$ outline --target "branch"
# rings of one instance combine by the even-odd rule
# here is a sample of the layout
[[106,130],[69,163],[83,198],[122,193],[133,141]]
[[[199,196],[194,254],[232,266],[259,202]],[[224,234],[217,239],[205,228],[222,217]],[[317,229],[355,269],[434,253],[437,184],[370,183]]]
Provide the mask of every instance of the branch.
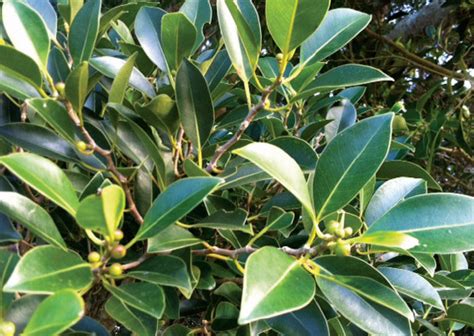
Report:
[[405,48],[399,45],[388,38],[384,36],[378,34],[366,27],[366,32],[371,36],[386,44],[395,49],[405,56],[406,60],[429,72],[433,73],[450,78],[453,78],[459,80],[469,80],[469,78],[460,73],[453,71],[447,69],[443,67],[424,59],[410,52]]
[[239,140],[245,131],[256,116],[258,112],[265,108],[266,103],[269,97],[276,87],[280,85],[282,81],[281,77],[278,77],[272,85],[264,90],[261,97],[259,103],[253,106],[241,124],[237,132],[223,145],[218,148],[217,149],[213,157],[207,166],[206,171],[210,173],[216,170],[217,163],[222,156]]
[[[214,246],[211,246],[206,249],[196,250],[191,251],[194,255],[198,255],[205,256],[211,254],[216,254],[229,257],[235,259],[239,256],[245,254],[251,254],[258,250],[258,249],[250,246],[246,246],[235,250],[227,249]],[[307,254],[314,256],[323,251],[327,247],[320,245],[309,248],[304,246],[296,249],[285,246],[280,248],[281,251],[291,256],[300,257]]]
[[87,142],[89,147],[95,152],[104,157],[107,161],[107,167],[110,172],[115,176],[120,185],[124,190],[129,207],[130,212],[139,224],[143,224],[143,218],[138,210],[131,191],[127,177],[120,173],[117,168],[115,164],[112,156],[112,152],[104,149],[97,144],[92,137],[80,120],[73,108],[71,103],[67,100],[63,100],[63,104],[64,103],[69,116],[71,119],[79,129]]

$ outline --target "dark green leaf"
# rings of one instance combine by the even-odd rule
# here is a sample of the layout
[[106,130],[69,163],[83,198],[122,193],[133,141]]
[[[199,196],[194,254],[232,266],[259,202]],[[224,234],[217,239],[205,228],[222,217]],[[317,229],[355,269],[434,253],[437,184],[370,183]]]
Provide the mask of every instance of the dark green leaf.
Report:
[[69,101],[73,109],[82,121],[82,109],[88,93],[89,67],[88,62],[86,61],[77,66],[67,77],[65,91],[66,97]]
[[321,219],[326,215],[338,210],[350,202],[377,171],[387,155],[391,137],[391,126],[393,114],[385,114],[366,119],[343,131],[330,142],[324,150],[317,163],[313,186],[316,215]]
[[180,66],[182,59],[190,56],[192,52],[193,47],[197,34],[196,29],[188,17],[185,14],[177,12],[179,13],[171,13],[164,15],[162,19],[161,36],[161,40],[163,44],[163,49],[169,68],[176,70]]
[[249,234],[253,234],[253,230],[251,225],[246,225],[247,213],[244,209],[236,209],[235,211],[227,212],[229,211],[221,210],[217,211],[197,223],[192,225],[193,228],[196,227],[219,229],[233,230],[245,232]]
[[72,22],[68,39],[69,50],[75,66],[79,65],[84,61],[88,61],[92,56],[98,35],[99,23],[101,4],[101,0],[96,0],[94,1],[87,1],[77,13]]
[[134,68],[135,61],[137,57],[138,53],[134,53],[119,70],[112,84],[109,94],[109,103],[113,103],[122,104],[128,84]]
[[187,18],[193,23],[197,30],[197,37],[192,48],[193,52],[197,50],[204,41],[205,37],[203,32],[204,24],[210,24],[212,19],[212,8],[208,0],[186,0],[180,8],[180,12],[186,15]]
[[170,185],[166,190],[159,195],[146,215],[143,224],[140,228],[134,240],[141,240],[153,237],[184,216],[193,209],[210,193],[215,189],[222,180],[218,178],[210,177],[194,177],[179,180]]
[[162,230],[160,233],[159,233],[148,240],[148,247],[147,251],[150,253],[157,253],[168,252],[199,244],[201,243],[201,240],[195,237],[187,230],[176,225],[172,225]]
[[383,179],[392,179],[398,177],[407,177],[420,178],[425,180],[428,184],[428,188],[437,190],[441,191],[442,189],[440,185],[431,176],[428,172],[418,165],[414,163],[406,161],[394,160],[396,161],[390,161],[384,162],[377,174],[377,177]]
[[65,250],[66,249],[66,245],[48,212],[29,199],[17,193],[11,192],[0,192],[0,212],[6,215],[12,219],[20,223],[27,228],[33,233],[45,241],[57,246]]

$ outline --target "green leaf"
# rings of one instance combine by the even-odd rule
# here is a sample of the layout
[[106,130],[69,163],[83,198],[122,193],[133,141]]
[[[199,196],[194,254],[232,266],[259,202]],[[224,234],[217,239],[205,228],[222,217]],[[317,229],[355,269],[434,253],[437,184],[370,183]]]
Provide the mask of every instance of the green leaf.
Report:
[[219,210],[213,213],[209,216],[192,225],[193,228],[197,228],[199,227],[203,228],[220,229],[233,230],[245,232],[249,234],[253,234],[253,230],[251,225],[246,225],[247,213],[244,209],[237,209],[232,211]]
[[351,86],[354,86],[366,84],[383,81],[393,81],[393,79],[379,70],[369,66],[353,64],[347,64],[332,69],[320,75],[302,91],[292,98],[293,101],[309,97],[318,92],[339,89]]
[[92,282],[92,275],[91,266],[83,261],[77,253],[67,252],[59,248],[51,246],[40,246],[29,250],[21,259],[4,287],[4,291],[9,292],[15,292],[45,294],[55,293],[64,289],[71,289],[79,291],[88,287]]
[[101,0],[96,0],[94,1],[87,1],[77,13],[72,22],[68,38],[69,49],[75,66],[77,66],[84,61],[88,61],[92,56],[98,35],[99,23],[101,4]]
[[190,292],[192,291],[191,281],[187,269],[187,267],[183,260],[177,257],[164,255],[162,256],[155,256],[148,259],[138,267],[127,273],[128,276],[144,281],[160,285],[181,288]]
[[273,145],[265,143],[253,143],[232,151],[236,154],[250,161],[266,172],[291,192],[301,203],[305,209],[312,212],[312,204],[304,175],[296,161],[283,150]]
[[320,61],[325,59],[339,50],[352,40],[356,36],[368,25],[371,20],[371,16],[361,12],[346,8],[337,8],[339,9],[330,10],[318,29],[307,39],[303,43],[301,47],[301,63],[311,63]]
[[84,314],[84,302],[81,296],[80,296],[72,290],[67,289],[58,292],[41,302],[33,314],[22,334],[26,336],[55,335],[59,334],[66,330],[80,320]]
[[164,293],[161,287],[151,283],[143,282],[122,284],[119,288],[104,282],[104,286],[112,295],[126,304],[146,314],[158,319],[161,318],[164,311],[165,303]]
[[172,225],[162,230],[160,233],[159,233],[148,240],[147,251],[149,253],[158,253],[169,252],[187,247],[193,246],[201,243],[201,240],[195,237],[187,230],[176,225]]
[[458,303],[460,304],[455,304],[449,307],[449,308],[447,312],[447,319],[470,326],[470,327],[474,327],[474,306],[468,304]]
[[278,147],[282,149],[296,161],[304,172],[313,171],[315,168],[317,159],[318,159],[317,155],[311,146],[305,141],[299,138],[291,136],[281,136],[271,140],[269,143]]
[[156,235],[174,223],[192,210],[210,193],[221,183],[222,179],[211,177],[195,177],[191,178],[185,178],[177,181],[172,184],[156,198],[147,214],[145,215],[143,224],[139,229],[137,234],[134,240],[141,240],[152,237]]
[[[273,317],[294,311],[307,305],[313,298],[315,291],[315,284],[311,275],[305,271],[298,261],[276,248],[267,246],[260,249],[254,253],[247,259],[244,277],[243,291],[240,315],[239,318],[239,324],[245,324],[262,319]],[[296,282],[299,286],[294,286]]]
[[313,299],[311,303],[303,309],[279,316],[271,318],[266,321],[271,328],[282,335],[303,336],[329,336],[329,327],[326,318],[317,302]]
[[109,97],[108,102],[113,103],[122,104],[128,84],[134,68],[135,61],[139,53],[134,53],[126,62],[120,69],[117,73],[116,77],[114,79],[109,93]]
[[36,99],[30,99],[26,101],[28,108],[32,110],[36,113],[56,131],[60,135],[72,143],[74,143],[80,139],[78,129],[70,119],[64,106],[56,100],[52,99],[34,98]]
[[407,234],[401,232],[391,231],[382,231],[384,232],[366,233],[351,240],[353,242],[376,245],[378,246],[400,248],[406,250],[413,248],[415,246],[419,245],[419,240]]
[[85,61],[73,69],[67,78],[66,83],[65,91],[66,97],[71,103],[72,107],[79,117],[82,123],[82,109],[88,93],[89,67],[88,62]]
[[196,29],[191,21],[182,13],[177,12],[175,13],[171,13],[164,15],[162,19],[161,38],[163,45],[163,49],[168,65],[170,69],[178,69],[179,66],[183,58],[187,58],[191,55],[193,47],[197,34]]
[[113,238],[115,230],[118,228],[122,219],[125,206],[125,194],[122,188],[117,185],[109,185],[102,189],[101,190],[100,195],[94,194],[82,200],[77,210],[76,219],[79,225],[85,229],[87,229],[98,232],[103,235]]
[[[413,248],[412,252],[445,254],[470,251],[474,249],[474,242],[471,238],[474,233],[474,198],[462,195],[445,193],[437,193],[414,196],[402,202],[390,210],[370,227],[366,234],[388,231],[395,231],[408,234],[419,240],[419,245]],[[455,241],[455,244],[447,244],[446,241]]]
[[425,180],[428,184],[428,188],[436,190],[442,191],[441,187],[436,181],[428,172],[418,165],[412,162],[397,160],[384,162],[380,169],[377,173],[377,178],[384,179],[392,179],[398,177],[407,177],[420,178]]
[[[214,122],[214,110],[212,101],[206,81],[199,69],[187,60],[184,60],[181,65],[176,76],[176,97],[177,105],[182,125],[186,134],[200,153],[204,144],[210,136]],[[200,161],[199,165],[202,165]]]
[[365,222],[370,226],[392,208],[405,199],[420,194],[425,194],[427,191],[427,186],[425,181],[421,179],[403,177],[399,177],[388,181],[378,188],[371,199],[367,207],[365,214]]
[[66,245],[54,222],[47,211],[29,199],[15,192],[0,192],[0,212],[6,215],[12,219],[20,223],[43,240],[66,250]]
[[169,72],[169,70],[163,50],[161,39],[161,27],[162,19],[166,12],[160,8],[144,7],[138,11],[135,20],[135,33],[139,42],[149,59],[162,71]]
[[28,82],[36,88],[40,88],[42,84],[42,75],[39,67],[37,63],[31,58],[23,53],[12,47],[5,45],[0,45],[0,70],[4,71],[9,73],[18,79],[24,81]]
[[[337,310],[341,314],[350,321],[360,328],[372,334],[383,335],[411,335],[409,321],[400,314],[369,299],[365,299],[360,293],[364,286],[364,281],[360,281],[362,288],[359,288],[359,293],[350,290],[348,284],[338,283],[332,280],[334,279],[329,280],[324,277],[317,276],[316,280],[322,292],[328,300]],[[330,274],[341,277],[343,281],[350,277],[367,280],[367,284],[376,284],[377,288],[385,287],[384,292],[391,289],[392,293],[388,295],[399,304],[405,304],[399,296],[393,296],[395,293],[391,285],[385,277],[373,267],[360,259],[353,257],[327,256],[322,256],[313,260],[321,267],[321,274]],[[366,297],[375,294],[376,290],[372,291],[371,287],[367,287]],[[409,311],[408,306],[400,309]],[[383,304],[388,304],[388,300]]]
[[278,0],[267,0],[265,12],[268,30],[283,54],[287,54],[299,46],[313,33],[323,20],[329,8],[330,0],[320,0],[315,4],[313,0],[288,0],[284,1]]
[[156,336],[156,329],[157,321],[149,315],[145,314],[140,311],[128,306],[122,301],[113,296],[105,303],[105,310],[114,320],[118,321],[125,326],[125,327],[138,335],[149,336]]
[[218,52],[213,58],[205,74],[205,79],[208,84],[210,92],[213,93],[216,88],[222,83],[222,81],[229,71],[232,66],[232,64],[226,49],[225,49]]
[[76,15],[82,6],[83,6],[84,0],[78,0],[72,1],[64,0],[60,0],[57,4],[58,10],[61,14],[61,15],[67,22],[70,26],[73,21]]
[[339,133],[345,129],[355,124],[357,116],[357,112],[355,107],[348,99],[342,99],[341,105],[330,108],[326,115],[326,119],[333,121],[324,126],[324,131],[325,137],[328,143]]
[[326,146],[317,163],[313,186],[315,209],[319,219],[325,218],[324,216],[340,209],[350,202],[378,170],[388,153],[391,137],[391,126],[393,114],[389,113],[365,119],[340,133]]
[[47,29],[43,20],[37,12],[25,3],[18,1],[9,1],[3,3],[2,12],[3,25],[11,42],[17,50],[32,58],[44,72],[46,70],[50,46],[50,39]]
[[2,290],[0,294],[0,316],[3,320],[7,312],[11,304],[11,303],[15,301],[15,294],[11,293],[5,293],[3,290],[5,283],[10,276],[14,269],[16,265],[20,259],[17,253],[4,248],[0,249],[0,285]]
[[317,278],[318,285],[322,292],[329,301],[337,310],[340,314],[363,330],[371,334],[380,335],[411,335],[411,327],[408,319],[389,309],[372,302],[367,301],[357,294],[348,289],[333,282],[321,278]]
[[27,153],[16,153],[0,157],[0,163],[4,165],[14,174],[37,191],[57,204],[74,216],[79,204],[79,200],[71,183],[62,170],[52,162],[46,159],[36,155]]
[[32,84],[27,81],[20,78],[14,73],[11,72],[0,67],[0,91],[8,94],[15,98],[22,100],[25,100],[29,98],[40,97],[40,95],[37,90]]
[[268,230],[281,230],[286,228],[290,226],[293,222],[295,216],[293,212],[287,212],[282,209],[278,207],[272,207],[267,218],[265,229]]
[[41,16],[45,23],[48,30],[49,35],[51,39],[55,39],[57,31],[57,15],[55,10],[53,6],[49,1],[27,0],[27,4],[32,8],[37,11],[37,13]]
[[258,14],[251,0],[241,0],[237,2],[232,0],[217,0],[217,6],[218,22],[225,45],[233,65],[242,80],[248,82],[256,69],[261,49],[261,29]]
[[192,48],[192,52],[195,52],[201,45],[204,42],[205,38],[203,30],[205,24],[210,24],[212,20],[212,8],[208,0],[186,0],[180,8],[180,12],[184,14],[193,24],[197,30],[197,35]]
[[419,275],[411,271],[401,269],[386,267],[380,267],[378,270],[383,274],[400,293],[430,305],[441,310],[444,310],[444,306],[438,293],[431,285],[429,282]]
[[175,102],[172,98],[165,94],[159,94],[148,103],[143,105],[135,104],[135,112],[138,114],[153,127],[164,130],[170,135],[174,135],[179,126],[179,117]]
[[[127,61],[114,57],[108,56],[102,56],[100,57],[95,57],[90,60],[90,65],[106,76],[112,78],[116,78],[119,74],[120,70],[123,68]],[[153,87],[147,79],[138,69],[134,67],[130,76],[128,83],[134,88],[140,91],[150,97],[155,97],[155,92]]]

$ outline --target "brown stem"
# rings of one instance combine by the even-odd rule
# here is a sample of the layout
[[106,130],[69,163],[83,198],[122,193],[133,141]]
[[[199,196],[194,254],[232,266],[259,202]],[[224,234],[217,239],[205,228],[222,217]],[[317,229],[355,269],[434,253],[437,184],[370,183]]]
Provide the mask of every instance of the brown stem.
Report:
[[265,106],[268,99],[272,92],[280,85],[282,81],[281,77],[278,77],[272,85],[264,90],[261,97],[260,101],[250,109],[247,115],[240,125],[238,130],[223,146],[218,147],[213,157],[207,166],[206,169],[207,172],[211,172],[216,171],[217,163],[222,156],[238,141],[256,116],[258,112],[262,110]]
[[131,191],[127,177],[120,173],[117,168],[114,162],[111,151],[104,149],[97,144],[80,120],[69,101],[64,100],[65,107],[71,119],[79,129],[87,142],[89,147],[95,152],[104,157],[107,161],[107,167],[110,172],[115,176],[120,185],[123,189],[125,193],[129,208],[129,210],[132,215],[139,224],[143,224],[143,218],[138,210]]
[[469,78],[460,73],[455,72],[433,63],[418,56],[410,52],[405,48],[399,45],[388,38],[384,36],[378,34],[366,27],[366,32],[371,36],[377,39],[395,49],[401,53],[408,61],[429,72],[455,79],[460,80],[468,80]]
[[[234,259],[241,255],[245,254],[249,254],[253,253],[259,249],[250,246],[246,246],[235,250],[228,249],[212,246],[206,249],[196,250],[191,251],[195,255],[201,255],[203,256],[211,254],[216,254],[229,257]],[[320,252],[325,248],[322,246],[316,246],[311,248],[301,247],[296,249],[285,246],[280,248],[281,251],[285,253],[296,257],[300,257],[307,254],[314,256]]]

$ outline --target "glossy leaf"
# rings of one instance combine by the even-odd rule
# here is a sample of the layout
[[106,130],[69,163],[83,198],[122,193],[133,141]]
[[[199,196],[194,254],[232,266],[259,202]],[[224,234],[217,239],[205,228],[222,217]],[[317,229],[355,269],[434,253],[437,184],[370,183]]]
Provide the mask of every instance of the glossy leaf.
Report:
[[135,61],[137,57],[138,53],[134,53],[119,70],[112,84],[109,94],[109,103],[115,103],[122,104],[128,84],[134,68]]
[[325,133],[325,137],[328,143],[339,133],[345,129],[355,124],[357,116],[357,112],[354,106],[351,102],[347,100],[343,100],[340,106],[337,106],[330,108],[326,116],[326,120],[333,120],[324,127]]
[[220,51],[213,57],[212,61],[207,70],[205,74],[205,78],[208,84],[209,90],[212,93],[221,83],[223,79],[227,74],[232,66],[232,64],[228,54],[225,49]]
[[122,301],[113,296],[105,303],[105,309],[108,314],[114,319],[118,321],[122,324],[128,329],[132,331],[138,335],[148,336],[152,336],[156,335],[156,326],[157,320],[146,314],[127,305]]
[[281,149],[273,145],[265,143],[252,143],[234,151],[234,153],[252,162],[266,172],[291,192],[301,203],[307,210],[311,211],[312,207],[311,200],[304,175],[300,168],[294,159]]
[[37,63],[31,58],[27,55],[23,53],[12,47],[5,45],[0,45],[0,69],[12,75],[16,78],[22,81],[25,81],[37,88],[41,87],[42,83],[42,75],[39,67]]
[[273,329],[283,335],[306,336],[318,336],[329,335],[329,327],[326,318],[316,300],[313,300],[310,304],[303,309],[279,316],[271,318],[266,321]]
[[[117,78],[121,69],[123,68],[127,61],[114,57],[108,56],[103,56],[99,57],[95,57],[90,60],[90,65],[106,76],[112,78]],[[154,97],[155,93],[154,89],[147,79],[139,70],[134,67],[131,74],[128,83],[134,88],[142,92],[150,97]]]
[[155,65],[162,71],[168,71],[168,67],[163,50],[161,39],[161,29],[162,19],[166,12],[160,8],[144,7],[139,10],[136,16],[135,23],[135,33],[139,42],[146,54]]
[[186,134],[200,153],[202,147],[209,137],[214,123],[214,110],[212,101],[206,81],[199,69],[187,60],[184,60],[181,65],[176,76],[176,97],[177,105],[182,125]]
[[197,50],[204,41],[205,37],[203,32],[204,24],[210,24],[212,19],[212,8],[208,0],[186,0],[181,7],[180,10],[193,24],[197,28],[197,33],[192,50],[193,52]]
[[70,53],[75,65],[77,66],[83,62],[89,60],[92,56],[98,35],[99,23],[101,4],[101,0],[97,0],[93,1],[87,1],[77,13],[72,22],[68,38],[68,42]]
[[281,136],[270,141],[269,143],[278,147],[282,149],[296,161],[299,165],[303,171],[314,171],[316,164],[318,158],[316,153],[311,146],[305,141],[301,139],[296,137],[286,136]]
[[13,271],[20,258],[17,253],[4,248],[0,249],[0,285],[2,289],[0,293],[0,317],[4,318],[10,306],[15,300],[15,294],[11,293],[7,293],[3,291],[3,287]]
[[219,26],[229,55],[233,65],[237,73],[243,81],[249,81],[257,65],[261,47],[261,32],[258,14],[251,0],[242,0],[237,2],[230,0],[217,0],[217,11]]
[[[253,254],[247,259],[244,277],[243,291],[240,315],[239,316],[239,324],[245,324],[262,319],[273,317],[294,311],[307,305],[313,298],[315,291],[315,284],[311,275],[304,270],[298,261],[277,249],[273,247],[263,247]],[[293,285],[298,282],[298,286]]]
[[391,138],[391,125],[393,114],[385,114],[366,119],[343,131],[326,146],[317,163],[313,186],[315,209],[319,219],[326,215],[338,210],[350,202],[377,171],[387,155]]
[[163,44],[163,49],[168,65],[170,69],[177,69],[181,63],[182,59],[190,56],[196,39],[197,31],[193,24],[187,16],[180,12],[176,13],[171,13],[164,15],[162,19],[161,36],[161,40]]
[[441,187],[428,172],[418,165],[412,162],[397,160],[393,161],[388,161],[383,164],[377,174],[377,177],[383,179],[392,179],[398,177],[405,177],[420,178],[425,180],[428,184],[428,188],[437,190],[441,191],[443,189]]
[[0,162],[4,165],[13,173],[26,183],[43,195],[63,208],[74,216],[79,204],[79,200],[71,183],[62,170],[52,162],[46,159],[36,155],[27,153],[16,153],[0,157]]
[[85,262],[75,253],[71,252],[67,252],[59,248],[51,246],[40,246],[32,249],[25,254],[15,268],[12,274],[4,287],[4,291],[9,292],[15,292],[45,294],[54,293],[64,289],[81,290],[88,287],[92,281],[92,277],[91,266]]
[[291,51],[296,48],[313,33],[323,20],[329,8],[330,0],[324,0],[318,1],[316,5],[313,0],[289,0],[285,1],[275,0],[267,0],[265,12],[268,30],[283,54],[287,54]]
[[161,318],[164,311],[165,300],[162,288],[154,284],[145,282],[140,282],[136,283],[132,283],[122,284],[119,288],[106,283],[104,283],[104,286],[112,295],[126,304],[136,309],[157,319]]
[[25,100],[31,98],[40,97],[36,87],[27,81],[17,77],[16,74],[4,69],[0,67],[0,91],[7,93],[13,97],[21,100]]
[[72,290],[67,289],[57,292],[40,303],[38,307],[33,314],[22,334],[26,336],[41,335],[48,335],[59,334],[75,324],[84,314],[84,302],[82,298]]
[[[412,249],[412,252],[445,254],[468,251],[474,249],[474,242],[470,238],[474,231],[474,198],[468,196],[445,193],[439,193],[435,194],[430,194],[414,196],[402,202],[390,210],[372,225],[367,232],[368,234],[386,231],[396,231],[408,234],[419,240],[419,245]],[[446,241],[456,241],[456,244],[446,244]],[[463,209],[461,212],[457,209]]]
[[138,267],[127,273],[128,276],[144,281],[159,285],[183,288],[184,290],[191,291],[191,282],[186,265],[179,257],[171,256],[162,255],[164,256],[155,256],[147,260]]
[[122,219],[125,206],[125,194],[122,188],[117,185],[110,185],[101,189],[100,194],[101,195],[93,194],[82,200],[77,210],[76,217],[78,224],[85,229],[87,229],[98,232],[105,236],[113,238],[115,230],[118,228]]
[[203,219],[197,223],[192,225],[193,228],[201,227],[203,228],[220,229],[241,231],[246,233],[253,234],[253,230],[251,225],[246,225],[247,212],[242,209],[237,209],[234,211],[230,211],[220,210],[213,213],[209,216]]
[[0,192],[0,212],[6,215],[12,219],[20,223],[36,235],[45,241],[57,246],[65,250],[66,249],[66,245],[54,222],[47,211],[34,202],[18,193],[12,192]]
[[318,92],[339,89],[347,87],[360,85],[383,81],[392,81],[393,79],[379,70],[369,66],[353,64],[347,64],[332,69],[320,75],[302,91],[298,93],[299,94],[292,99],[297,100],[311,96]]
[[309,38],[304,41],[301,48],[301,63],[317,62],[325,59],[339,50],[352,40],[356,36],[368,25],[371,20],[371,16],[367,14],[346,8],[340,8],[329,11],[319,27]]
[[429,282],[419,275],[413,272],[406,270],[386,267],[382,267],[378,269],[391,283],[399,292],[403,294],[430,305],[441,310],[445,310],[443,304],[439,295]]
[[417,195],[426,193],[427,189],[426,182],[421,179],[403,177],[399,177],[388,181],[378,188],[372,197],[367,207],[365,214],[365,221],[369,226],[384,215],[388,211],[406,198]]
[[159,94],[148,103],[143,105],[135,104],[135,112],[139,115],[152,126],[166,131],[169,135],[173,135],[177,130],[179,126],[179,118],[176,103],[172,98],[165,94]]
[[467,304],[459,303],[461,304],[455,304],[449,307],[448,311],[447,312],[447,319],[468,325],[468,326],[473,327],[474,325],[474,306]]
[[151,208],[145,216],[143,225],[140,228],[134,240],[141,240],[152,237],[156,235],[171,225],[184,216],[193,209],[210,193],[220,184],[222,179],[210,177],[196,177],[190,178],[182,179],[170,185],[165,191],[160,194],[154,202]]
[[35,0],[26,0],[27,4],[32,8],[37,11],[44,21],[46,25],[50,38],[54,40],[56,38],[57,28],[57,17],[56,12],[53,6],[49,1]]
[[159,233],[148,240],[147,252],[151,253],[155,253],[168,252],[200,244],[201,240],[195,237],[187,230],[176,225],[172,225],[162,230],[160,233]]
[[47,29],[43,20],[37,12],[25,3],[18,1],[8,1],[3,4],[2,11],[3,25],[7,33],[9,38],[16,49],[32,58],[42,70],[46,70],[50,46],[50,38]]
[[79,65],[71,72],[67,78],[66,83],[65,92],[66,96],[75,112],[79,117],[82,121],[82,109],[88,93],[89,68],[88,62],[84,62]]

